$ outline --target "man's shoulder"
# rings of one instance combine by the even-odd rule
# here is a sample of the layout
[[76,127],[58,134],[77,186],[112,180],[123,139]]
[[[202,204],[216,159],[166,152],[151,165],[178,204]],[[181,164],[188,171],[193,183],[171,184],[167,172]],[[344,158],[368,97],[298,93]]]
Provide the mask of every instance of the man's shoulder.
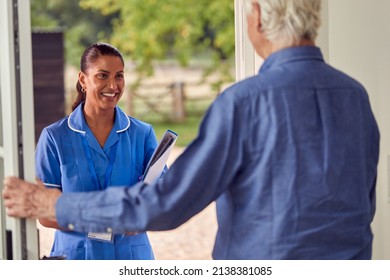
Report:
[[237,97],[238,96],[239,96],[253,90],[254,89],[259,89],[261,86],[261,81],[257,75],[255,76],[248,77],[231,85],[222,92],[222,94],[233,93],[235,93]]
[[220,94],[220,98],[225,102],[230,102],[235,104],[240,107],[243,107],[244,104],[254,102],[255,99],[260,98],[263,94],[267,92],[269,85],[265,84],[259,76],[259,75],[248,77],[244,79],[233,84],[227,88]]
[[329,70],[334,72],[334,76],[338,78],[338,80],[340,83],[344,83],[361,90],[365,91],[365,89],[363,85],[358,80],[346,73],[330,65],[327,66],[332,70]]

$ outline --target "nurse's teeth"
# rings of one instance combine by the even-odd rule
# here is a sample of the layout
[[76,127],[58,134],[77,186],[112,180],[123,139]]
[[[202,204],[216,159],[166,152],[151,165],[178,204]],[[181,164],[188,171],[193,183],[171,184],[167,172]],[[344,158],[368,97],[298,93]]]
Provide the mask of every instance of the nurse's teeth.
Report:
[[101,94],[107,97],[114,97],[115,95],[115,93],[103,93]]

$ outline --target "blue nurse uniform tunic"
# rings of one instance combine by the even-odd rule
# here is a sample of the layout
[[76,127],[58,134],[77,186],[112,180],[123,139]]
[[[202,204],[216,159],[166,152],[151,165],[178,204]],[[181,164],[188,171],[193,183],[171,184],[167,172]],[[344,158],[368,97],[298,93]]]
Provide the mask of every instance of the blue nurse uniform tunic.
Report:
[[[37,175],[47,187],[57,188],[64,192],[76,192],[99,191],[108,187],[130,186],[139,181],[150,158],[157,145],[156,137],[152,126],[126,115],[119,107],[115,107],[115,123],[105,144],[101,147],[84,119],[82,103],[68,116],[54,123],[43,129],[38,142],[36,152],[36,171]],[[115,234],[111,242],[92,239],[88,237],[88,233],[80,233],[56,230],[54,242],[50,256],[64,256],[69,259],[154,259],[153,252],[146,233],[142,232],[135,235]]]

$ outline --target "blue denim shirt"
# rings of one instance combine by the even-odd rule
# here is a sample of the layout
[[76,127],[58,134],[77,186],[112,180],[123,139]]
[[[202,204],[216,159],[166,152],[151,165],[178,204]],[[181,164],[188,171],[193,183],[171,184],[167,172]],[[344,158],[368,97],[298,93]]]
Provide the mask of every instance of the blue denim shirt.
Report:
[[209,108],[203,120],[197,137],[174,163],[161,181],[151,185],[138,185],[133,188],[111,188],[104,193],[63,194],[57,202],[56,209],[58,221],[62,226],[72,228],[77,231],[108,231],[167,230],[177,227],[202,210],[213,201],[217,200],[218,229],[213,254],[214,259],[371,259],[372,235],[370,226],[375,212],[375,191],[379,146],[379,131],[370,106],[368,95],[360,83],[325,63],[320,50],[315,46],[287,48],[274,53],[265,60],[258,75],[235,84],[222,93]]

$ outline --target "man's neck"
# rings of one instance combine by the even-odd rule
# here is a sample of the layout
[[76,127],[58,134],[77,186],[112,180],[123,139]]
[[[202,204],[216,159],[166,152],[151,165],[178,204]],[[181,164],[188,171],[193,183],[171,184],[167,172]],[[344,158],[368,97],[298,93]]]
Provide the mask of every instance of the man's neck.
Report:
[[290,44],[289,45],[273,43],[269,43],[269,47],[267,48],[263,48],[265,49],[265,53],[263,58],[265,59],[270,55],[273,53],[286,48],[304,46],[315,46],[315,42],[311,40],[303,39],[301,39],[298,43]]

